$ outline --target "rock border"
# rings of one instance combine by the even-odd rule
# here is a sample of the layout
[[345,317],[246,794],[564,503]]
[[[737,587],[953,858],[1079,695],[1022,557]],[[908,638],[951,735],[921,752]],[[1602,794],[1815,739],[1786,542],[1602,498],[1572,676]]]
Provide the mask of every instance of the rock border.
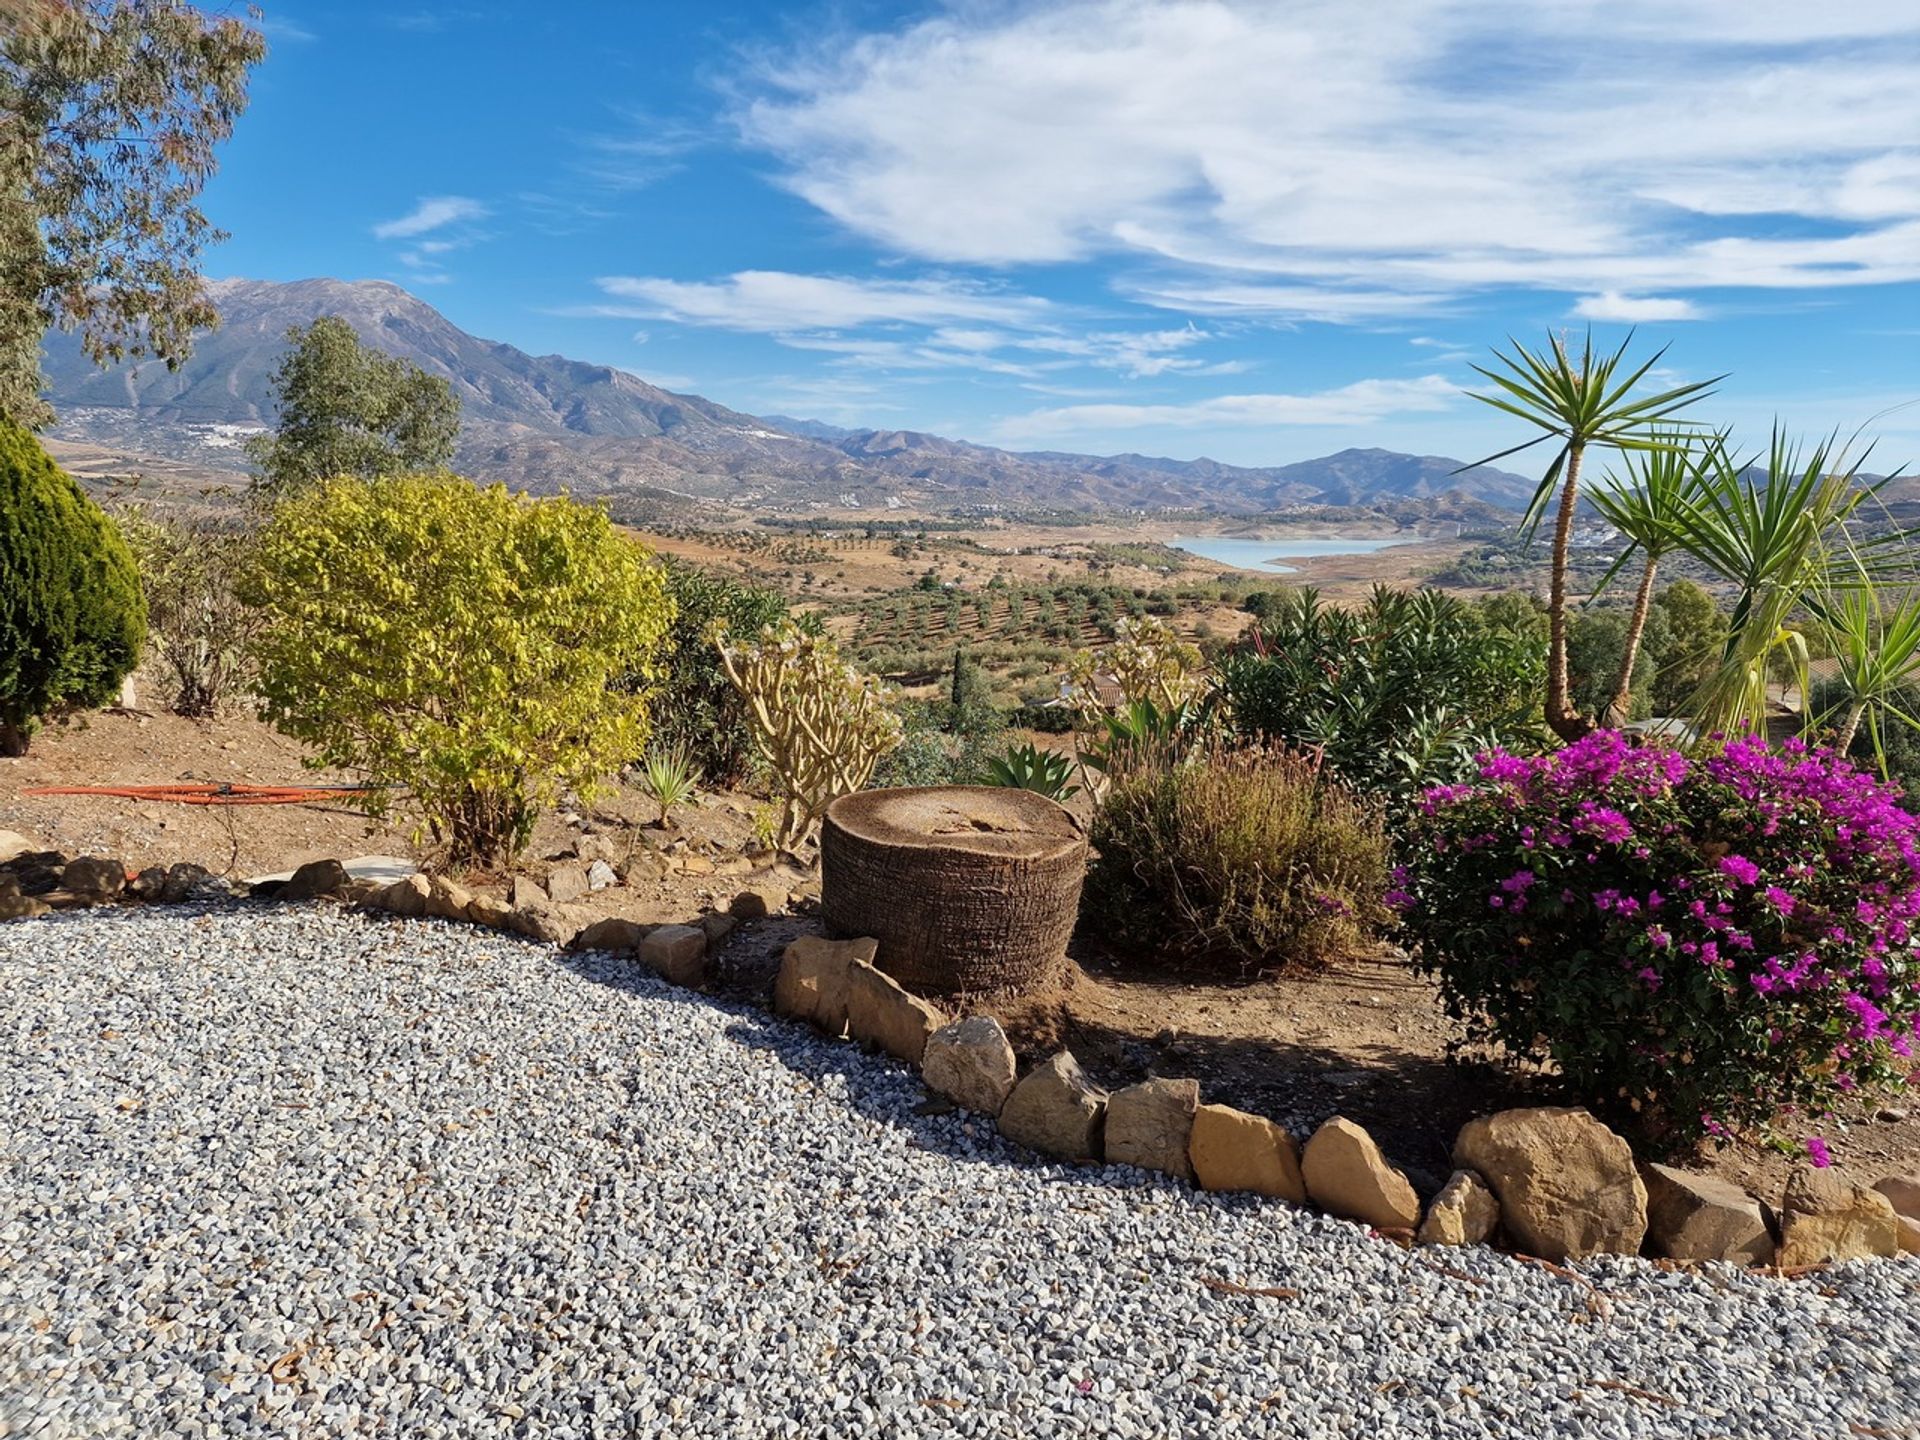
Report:
[[[1303,1143],[1275,1121],[1203,1099],[1197,1080],[1157,1076],[1111,1093],[1094,1083],[1065,1048],[1021,1073],[1001,1022],[989,1014],[949,1015],[874,966],[876,941],[805,936],[786,946],[772,990],[773,1013],[808,1023],[830,1038],[850,1038],[915,1066],[929,1092],[995,1123],[1004,1137],[1040,1155],[1076,1164],[1126,1164],[1185,1181],[1206,1192],[1253,1194],[1358,1223],[1405,1247],[1494,1245],[1549,1265],[1601,1255],[1640,1256],[1681,1264],[1724,1262],[1787,1277],[1848,1260],[1920,1254],[1920,1174],[1886,1176],[1869,1188],[1828,1170],[1798,1167],[1776,1207],[1718,1178],[1636,1160],[1626,1141],[1582,1108],[1528,1107],[1477,1117],[1459,1131],[1449,1180],[1424,1208],[1407,1177],[1388,1162],[1364,1127],[1335,1114]],[[354,878],[339,860],[322,858],[253,888],[230,885],[189,862],[133,872],[114,859],[29,849],[24,837],[0,831],[0,921],[126,901],[169,903],[247,895],[292,903],[331,898],[369,911],[474,924],[566,948],[626,953],[668,983],[688,989],[706,985],[711,953],[742,920],[764,919],[797,899],[759,886],[689,923],[652,924],[591,914],[531,882],[514,882],[511,902],[468,890],[445,876],[416,873],[388,883]]]

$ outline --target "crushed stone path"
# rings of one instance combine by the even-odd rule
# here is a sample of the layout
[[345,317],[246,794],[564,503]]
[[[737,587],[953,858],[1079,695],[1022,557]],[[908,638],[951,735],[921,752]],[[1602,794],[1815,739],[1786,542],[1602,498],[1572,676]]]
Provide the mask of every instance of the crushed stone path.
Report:
[[1602,1261],[1575,1282],[1485,1251],[1406,1253],[1347,1224],[1247,1198],[1205,1196],[1137,1171],[1037,1165],[961,1115],[916,1115],[925,1096],[912,1072],[754,1011],[671,990],[615,956],[573,956],[490,932],[313,907],[97,910],[0,925],[0,1436],[1349,1436],[1843,1437],[1914,1434],[1920,1415],[1920,1261],[1855,1265],[1795,1283]]

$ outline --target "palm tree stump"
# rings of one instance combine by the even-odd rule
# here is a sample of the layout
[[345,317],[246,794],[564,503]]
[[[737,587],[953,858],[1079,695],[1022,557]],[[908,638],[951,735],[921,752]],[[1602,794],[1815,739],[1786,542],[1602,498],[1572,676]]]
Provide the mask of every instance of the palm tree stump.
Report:
[[1086,835],[1067,810],[1036,792],[1004,787],[955,786],[865,791],[840,798],[826,812],[821,836],[822,906],[827,927],[834,935],[871,937],[878,941],[877,965],[911,990],[932,994],[1028,990],[1050,979],[1061,964],[1075,923],[1087,855]]

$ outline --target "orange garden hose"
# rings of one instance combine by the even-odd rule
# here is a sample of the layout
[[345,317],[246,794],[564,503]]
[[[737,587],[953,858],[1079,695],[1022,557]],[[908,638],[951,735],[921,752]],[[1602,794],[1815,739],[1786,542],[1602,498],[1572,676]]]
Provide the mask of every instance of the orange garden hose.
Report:
[[56,786],[28,788],[20,792],[26,796],[101,796],[196,805],[262,805],[311,803],[369,790],[374,787],[359,785],[296,787],[213,783],[110,786]]

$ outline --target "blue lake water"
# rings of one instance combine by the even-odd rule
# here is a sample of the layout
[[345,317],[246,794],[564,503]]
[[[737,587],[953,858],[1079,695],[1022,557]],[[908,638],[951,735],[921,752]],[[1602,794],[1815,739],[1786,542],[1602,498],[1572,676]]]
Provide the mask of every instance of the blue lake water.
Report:
[[1240,537],[1189,537],[1174,537],[1172,545],[1211,560],[1237,568],[1275,573],[1291,573],[1297,568],[1282,563],[1282,559],[1366,553],[1417,542],[1420,537],[1360,538],[1337,537],[1264,539]]

